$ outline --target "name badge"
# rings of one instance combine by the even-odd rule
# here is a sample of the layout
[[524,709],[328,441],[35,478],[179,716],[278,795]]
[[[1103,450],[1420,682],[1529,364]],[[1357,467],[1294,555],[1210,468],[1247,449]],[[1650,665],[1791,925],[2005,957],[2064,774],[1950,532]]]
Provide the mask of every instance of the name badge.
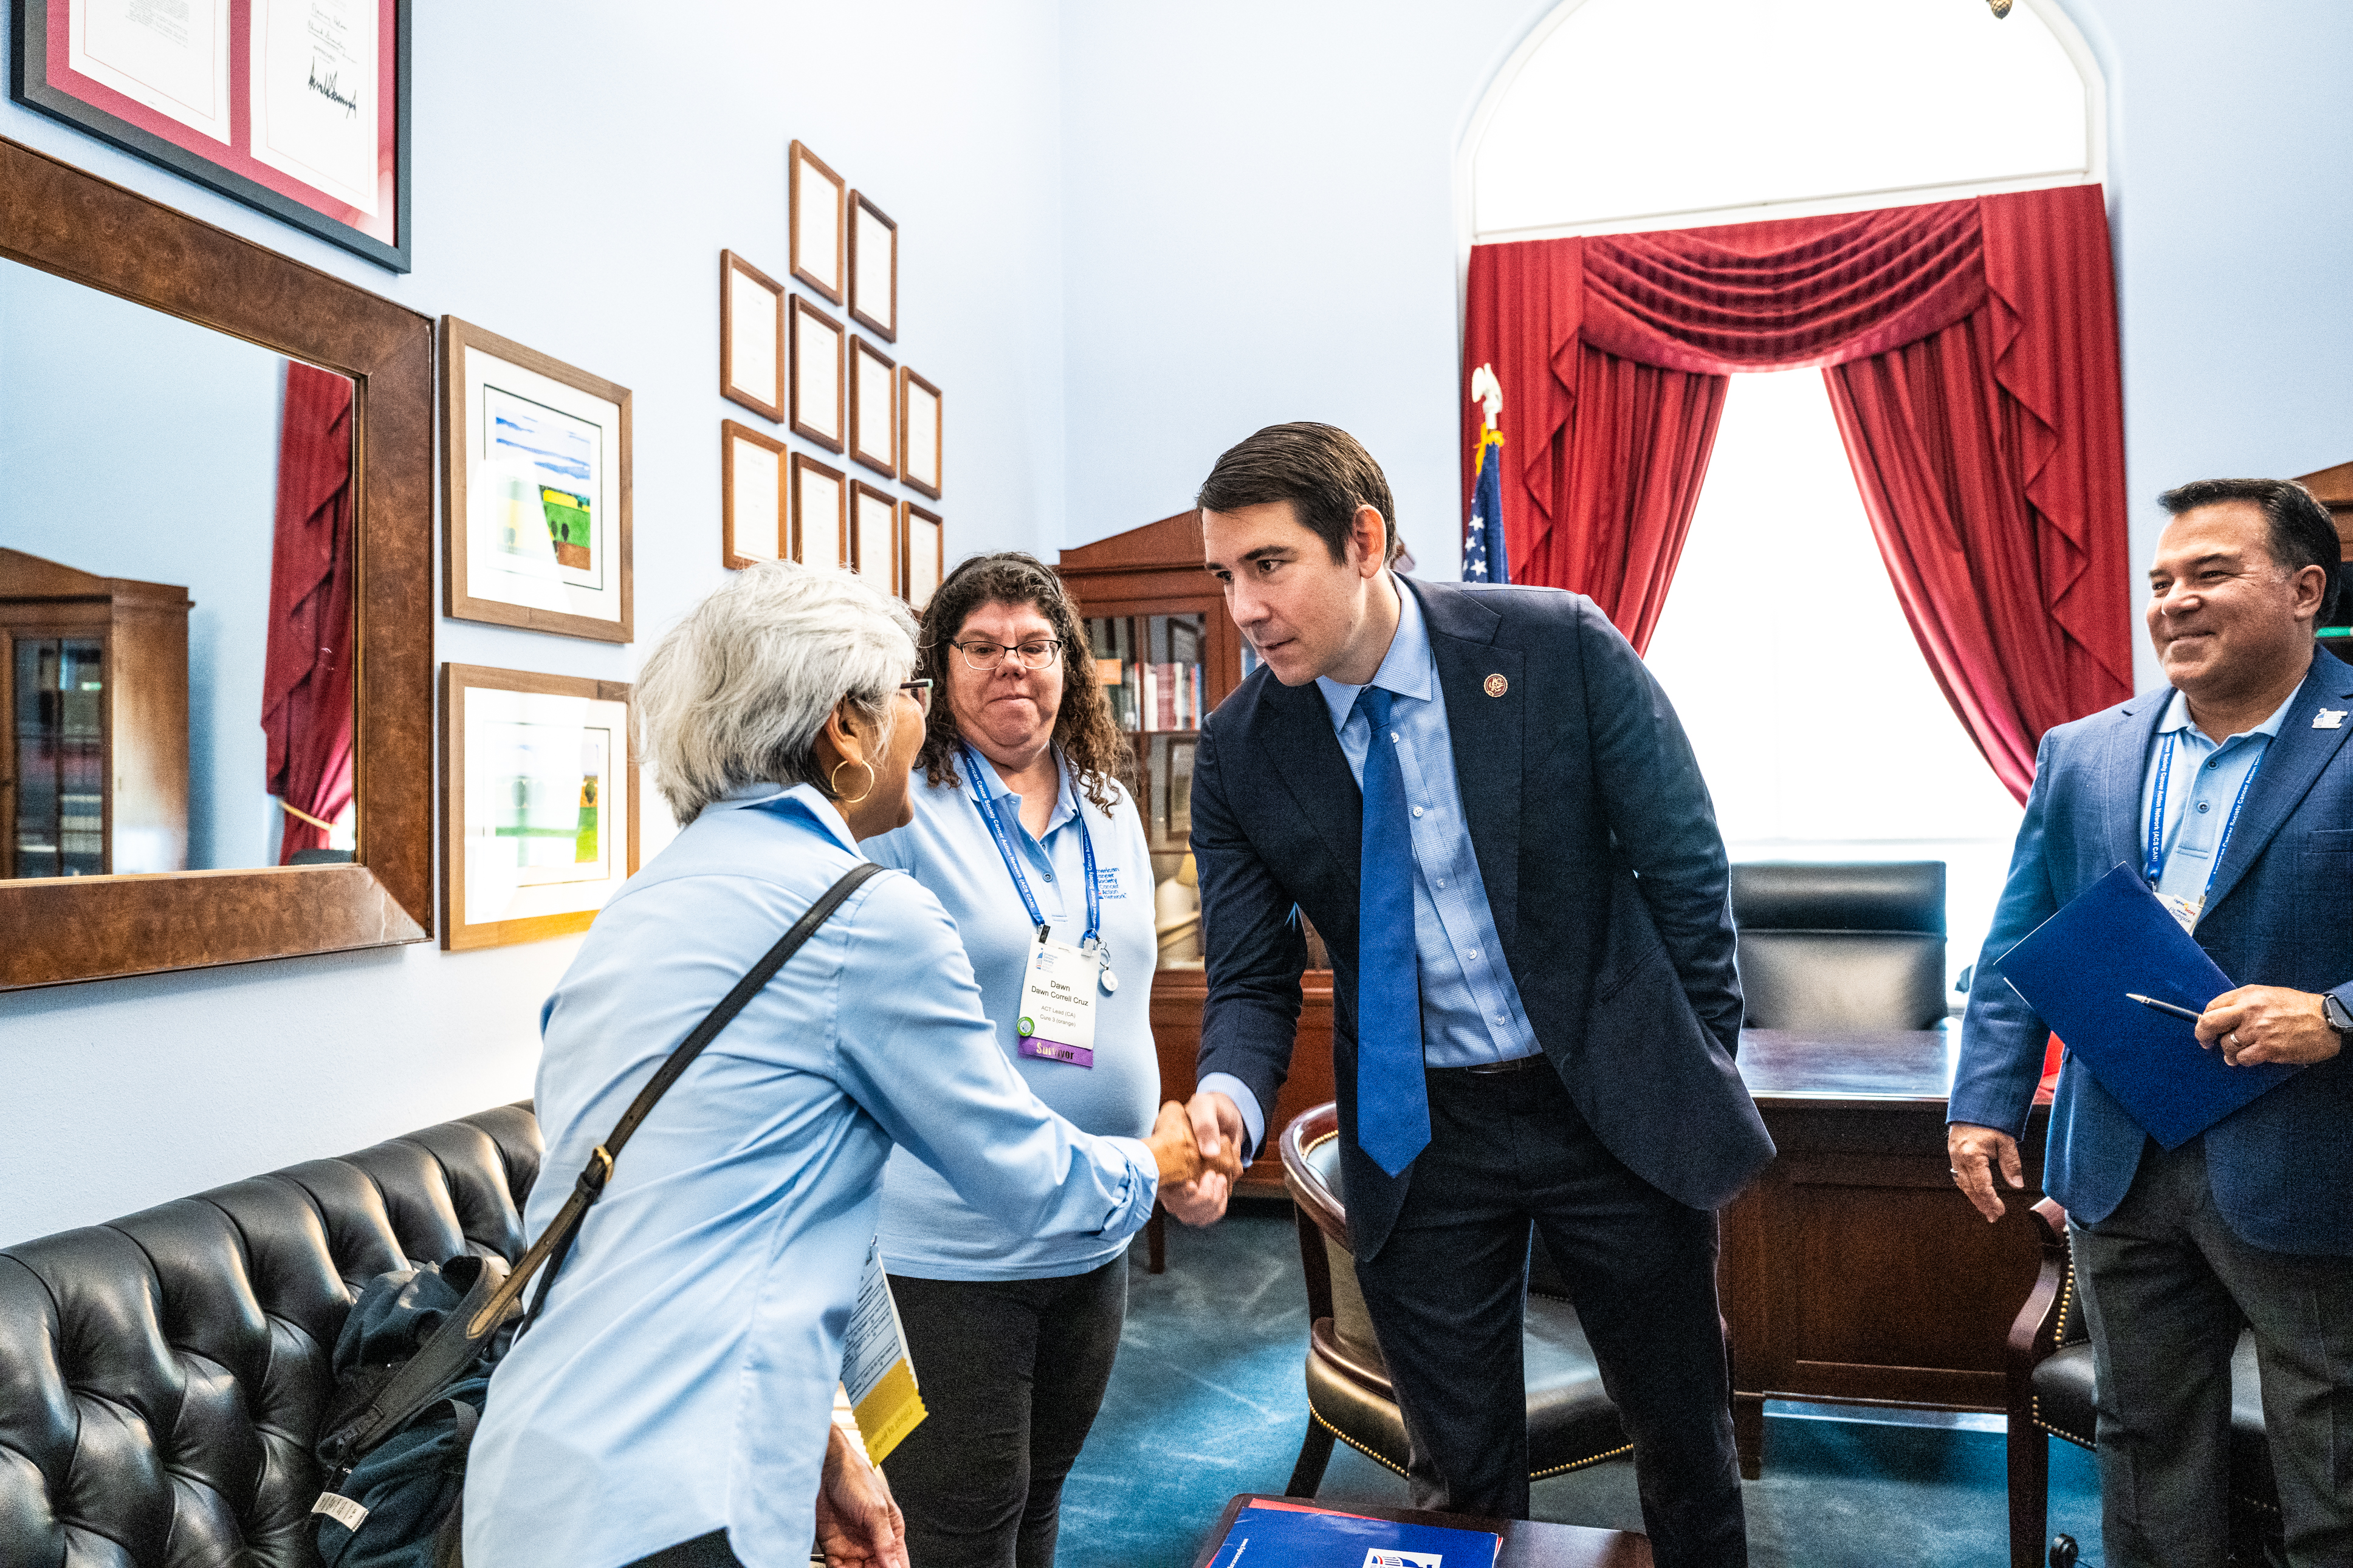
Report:
[[1101,965],[1096,955],[1067,943],[1050,941],[1032,944],[1025,973],[1017,1027],[1021,1056],[1060,1061],[1089,1068],[1092,1068],[1096,995]]

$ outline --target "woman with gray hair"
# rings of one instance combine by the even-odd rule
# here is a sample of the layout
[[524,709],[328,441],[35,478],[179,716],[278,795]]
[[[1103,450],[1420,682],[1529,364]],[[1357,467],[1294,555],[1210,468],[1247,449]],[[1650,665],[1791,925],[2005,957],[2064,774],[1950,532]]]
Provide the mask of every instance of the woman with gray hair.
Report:
[[[881,1478],[828,1422],[847,1323],[876,1232],[881,1170],[893,1144],[908,1148],[976,1207],[1025,1234],[1125,1237],[1148,1219],[1160,1182],[1189,1180],[1201,1167],[1187,1125],[1172,1101],[1146,1140],[1083,1134],[1039,1102],[1000,1052],[955,929],[934,897],[905,876],[884,873],[861,885],[697,1059],[638,1129],[587,1218],[540,1317],[497,1369],[468,1468],[465,1554],[479,1563],[577,1567],[800,1563],[815,1532],[830,1563],[905,1563],[902,1521]],[[923,737],[926,683],[913,680],[913,622],[902,605],[849,574],[782,563],[744,571],[687,616],[647,658],[636,689],[642,749],[682,832],[604,909],[541,1015],[544,1049],[535,1094],[548,1153],[524,1216],[530,1234],[544,1230],[607,1131],[674,1047],[815,900],[863,858],[857,843],[907,823],[909,770]]]

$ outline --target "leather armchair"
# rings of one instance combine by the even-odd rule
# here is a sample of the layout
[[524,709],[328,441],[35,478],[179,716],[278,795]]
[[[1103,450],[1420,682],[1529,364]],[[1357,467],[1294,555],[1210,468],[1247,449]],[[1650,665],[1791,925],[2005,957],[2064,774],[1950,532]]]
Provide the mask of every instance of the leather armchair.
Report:
[[0,1563],[11,1568],[317,1568],[305,1521],[322,1481],[311,1450],[332,1389],[328,1362],[348,1307],[367,1280],[387,1270],[469,1253],[513,1259],[524,1247],[520,1209],[538,1173],[543,1143],[528,1106],[506,1106],[433,1127],[339,1159],[311,1161],[119,1219],[0,1249]]
[[[1282,1134],[1281,1154],[1294,1208],[1309,1300],[1311,1326],[1305,1376],[1310,1410],[1305,1435],[1286,1496],[1314,1497],[1337,1439],[1402,1476],[1408,1471],[1408,1437],[1355,1273],[1346,1218],[1339,1190],[1336,1105],[1328,1102],[1298,1115]],[[1524,1334],[1531,1479],[1544,1479],[1631,1451],[1567,1291],[1538,1237],[1535,1241]]]
[[1947,1016],[1945,864],[1939,861],[1865,863],[1737,863],[1731,868],[1731,898],[1737,931],[1737,959],[1748,1027],[1817,1033],[1933,1028]]
[[[2007,1348],[2009,1492],[2012,1568],[2038,1568],[2044,1560],[2043,1532],[2047,1527],[2049,1437],[2057,1436],[2086,1449],[2096,1449],[2094,1360],[2072,1263],[2065,1210],[2047,1197],[2032,1207],[2042,1237],[2042,1260],[2035,1285],[2011,1327]],[[2242,1332],[2232,1359],[2230,1500],[2233,1562],[2253,1565],[2265,1563],[2263,1538],[2279,1536],[2280,1513],[2265,1436],[2255,1350],[2252,1333]],[[2049,1562],[2063,1565],[2075,1561],[2076,1544],[2063,1534],[2051,1543]]]

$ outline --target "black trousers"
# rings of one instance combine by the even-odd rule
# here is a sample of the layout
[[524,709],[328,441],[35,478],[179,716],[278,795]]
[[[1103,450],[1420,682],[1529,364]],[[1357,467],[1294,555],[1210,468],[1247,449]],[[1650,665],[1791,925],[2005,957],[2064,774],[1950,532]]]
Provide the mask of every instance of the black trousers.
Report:
[[637,1560],[626,1568],[744,1568],[729,1545],[725,1531],[721,1530],[681,1542]]
[[893,1276],[891,1282],[928,1415],[887,1458],[883,1468],[905,1518],[912,1568],[1052,1568],[1062,1488],[1102,1403],[1117,1348],[1126,1305],[1127,1263],[1123,1255],[1088,1273],[1064,1278],[993,1281],[947,1281]]
[[1531,1225],[1538,1228],[1567,1282],[1605,1384],[1632,1440],[1643,1517],[1658,1568],[1733,1568],[1746,1562],[1745,1524],[1729,1407],[1729,1367],[1715,1290],[1716,1219],[1650,1187],[1601,1146],[1547,1062],[1536,1057],[1519,1071],[1490,1075],[1460,1068],[1427,1072],[1432,1141],[1416,1160],[1403,1212],[1377,1254],[1356,1268],[1409,1430],[1412,1506],[1514,1519],[1527,1518],[1529,1491],[1522,1331]]

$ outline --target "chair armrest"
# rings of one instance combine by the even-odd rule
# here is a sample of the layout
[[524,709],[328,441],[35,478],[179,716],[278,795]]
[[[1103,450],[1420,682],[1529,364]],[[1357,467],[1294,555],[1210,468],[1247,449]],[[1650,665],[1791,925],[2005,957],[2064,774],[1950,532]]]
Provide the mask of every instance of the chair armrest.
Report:
[[1337,1134],[1336,1105],[1325,1103],[1293,1118],[1282,1134],[1279,1146],[1288,1192],[1293,1200],[1312,1322],[1335,1315],[1329,1257],[1323,1238],[1328,1235],[1353,1256],[1344,1206],[1337,1196],[1318,1179],[1305,1152],[1309,1143]]
[[2046,1197],[2036,1203],[2031,1211],[2040,1231],[2042,1258],[2035,1284],[2012,1323],[2006,1345],[2006,1373],[2014,1420],[2022,1410],[2031,1413],[2031,1383],[2034,1367],[2057,1351],[2074,1286],[2065,1211],[2056,1201]]

